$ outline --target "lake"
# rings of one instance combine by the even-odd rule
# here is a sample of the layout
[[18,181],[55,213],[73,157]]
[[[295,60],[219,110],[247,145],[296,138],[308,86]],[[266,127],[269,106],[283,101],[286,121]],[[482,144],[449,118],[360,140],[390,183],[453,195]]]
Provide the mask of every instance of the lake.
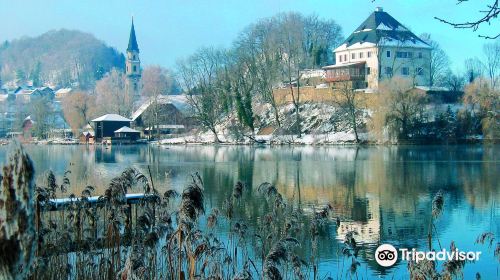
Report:
[[[132,166],[147,174],[149,165],[157,189],[161,192],[171,188],[181,192],[192,172],[199,172],[205,183],[205,198],[206,208],[220,207],[223,200],[230,196],[234,184],[238,181],[246,183],[244,198],[251,207],[242,213],[250,227],[258,220],[262,197],[254,194],[261,183],[268,182],[274,184],[285,199],[301,206],[305,212],[313,211],[313,207],[332,205],[334,217],[339,217],[341,222],[337,228],[334,221],[319,237],[318,255],[321,260],[319,270],[321,276],[329,276],[335,279],[348,276],[346,259],[342,257],[341,249],[345,233],[352,230],[357,231],[356,242],[360,245],[358,275],[360,279],[382,278],[389,279],[408,279],[407,263],[400,261],[396,265],[386,269],[378,265],[374,259],[374,252],[379,243],[389,243],[401,248],[413,248],[426,249],[432,198],[441,189],[444,194],[444,212],[436,221],[437,238],[434,238],[434,248],[449,248],[452,240],[460,250],[483,251],[479,261],[465,264],[464,279],[474,279],[476,272],[480,272],[483,279],[498,279],[499,262],[493,255],[494,248],[474,243],[477,236],[484,232],[491,232],[500,239],[500,145],[442,146],[373,146],[363,147],[347,146],[313,147],[307,146],[291,147],[207,146],[113,146],[109,149],[99,146],[34,146],[25,146],[34,163],[40,185],[43,181],[39,178],[50,169],[55,173],[60,183],[65,170],[71,171],[69,177],[72,187],[68,192],[78,195],[88,185],[97,185],[96,194],[102,194],[107,183],[127,167]],[[1,147],[0,159],[5,160],[8,147]],[[303,246],[298,250],[309,250]]]

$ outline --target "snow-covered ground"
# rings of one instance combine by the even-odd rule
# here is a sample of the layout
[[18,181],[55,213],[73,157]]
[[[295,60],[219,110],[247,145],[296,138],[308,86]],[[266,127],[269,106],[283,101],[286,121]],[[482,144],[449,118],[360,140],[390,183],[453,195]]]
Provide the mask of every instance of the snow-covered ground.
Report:
[[[295,109],[292,104],[285,105],[280,107],[280,119],[281,127],[277,128],[275,124],[274,114],[270,105],[262,105],[255,108],[255,111],[257,128],[253,137],[249,131],[242,133],[242,129],[235,128],[237,124],[236,116],[229,116],[222,124],[217,127],[217,135],[220,142],[224,144],[251,144],[256,143],[272,145],[286,145],[290,144],[301,145],[355,144],[355,136],[352,130],[342,116],[343,113],[332,105],[319,103],[301,104],[301,138],[291,133],[296,120]],[[212,132],[204,131],[198,131],[184,136],[160,140],[157,144],[171,145],[180,144],[210,144],[215,142],[215,138]],[[360,127],[358,135],[361,141],[365,141],[370,140],[369,134],[364,131]]]

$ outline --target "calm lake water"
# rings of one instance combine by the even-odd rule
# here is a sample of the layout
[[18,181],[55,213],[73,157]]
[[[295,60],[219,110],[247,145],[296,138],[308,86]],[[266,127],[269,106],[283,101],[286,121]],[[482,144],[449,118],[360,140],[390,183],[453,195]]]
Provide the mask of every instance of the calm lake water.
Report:
[[[332,205],[336,216],[341,217],[341,225],[337,228],[333,222],[319,238],[320,276],[346,277],[349,265],[341,253],[343,237],[348,230],[356,230],[359,234],[354,238],[362,247],[358,259],[361,263],[358,272],[358,279],[382,278],[387,279],[408,279],[407,263],[400,262],[388,269],[377,266],[373,254],[379,243],[389,243],[398,247],[426,249],[432,197],[440,188],[445,194],[444,212],[436,223],[439,242],[448,249],[452,240],[460,250],[483,251],[479,262],[465,264],[464,279],[474,279],[476,272],[480,272],[483,279],[499,279],[499,263],[493,255],[494,248],[475,244],[476,237],[485,231],[493,232],[500,240],[500,146],[422,146],[400,147],[292,147],[264,148],[233,146],[192,146],[156,147],[144,146],[117,146],[107,149],[97,146],[27,146],[27,151],[33,159],[38,176],[51,169],[58,176],[59,182],[66,169],[70,171],[71,193],[79,194],[86,185],[102,186],[95,191],[102,195],[105,185],[127,167],[132,166],[147,174],[147,166],[151,167],[156,187],[162,191],[171,188],[181,192],[192,172],[199,172],[205,182],[206,208],[220,207],[223,200],[230,195],[234,184],[239,180],[252,187],[245,190],[245,198],[251,207],[243,212],[249,227],[257,221],[262,197],[252,194],[262,182],[270,182],[276,185],[280,193],[289,200],[301,204],[304,209],[310,211],[313,205]],[[3,146],[0,150],[0,159],[5,160],[7,148]],[[311,248],[300,247],[306,252]],[[436,238],[434,247],[439,248]]]

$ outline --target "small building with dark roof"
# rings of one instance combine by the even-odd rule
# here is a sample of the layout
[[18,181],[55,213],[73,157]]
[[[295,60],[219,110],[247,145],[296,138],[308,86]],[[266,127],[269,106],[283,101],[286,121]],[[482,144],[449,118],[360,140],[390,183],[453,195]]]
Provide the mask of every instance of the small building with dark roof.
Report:
[[94,142],[94,131],[92,130],[88,130],[90,131],[84,131],[80,134],[79,138],[79,142],[85,144],[93,144]]
[[101,142],[103,138],[107,138],[107,137],[111,138],[115,136],[115,131],[125,126],[129,127],[132,121],[132,120],[116,114],[107,114],[92,120],[94,127],[95,139],[97,142]]
[[381,8],[377,8],[340,46],[335,49],[335,64],[322,68],[326,71],[325,80],[334,87],[347,83],[351,88],[372,90],[378,88],[379,81],[397,76],[401,76],[411,79],[416,86],[430,86],[430,60],[432,47]]
[[114,132],[115,139],[124,141],[123,140],[132,142],[138,140],[140,137],[140,131],[138,131],[127,126],[124,126]]

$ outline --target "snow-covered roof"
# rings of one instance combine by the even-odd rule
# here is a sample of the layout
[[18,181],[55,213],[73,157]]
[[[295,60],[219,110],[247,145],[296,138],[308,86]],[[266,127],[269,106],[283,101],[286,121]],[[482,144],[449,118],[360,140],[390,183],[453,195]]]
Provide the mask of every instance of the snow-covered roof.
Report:
[[19,95],[30,95],[34,92],[36,91],[34,90],[23,89],[19,91],[16,93]]
[[[189,106],[187,98],[184,94],[181,94],[177,95],[161,95],[157,98],[157,102],[160,104],[171,104],[180,111],[183,112],[189,111]],[[150,98],[145,101],[145,102],[141,104],[137,110],[132,113],[131,117],[132,121],[134,121],[146,111],[151,104],[153,104],[154,98]]]
[[124,126],[119,129],[113,132],[118,133],[140,133],[140,132],[136,130],[126,126]]
[[119,121],[125,122],[129,122],[133,121],[117,114],[107,114],[92,120],[92,122],[109,121]]
[[415,86],[415,88],[425,91],[449,91],[449,89],[445,87],[431,86],[432,87],[426,86]]
[[72,91],[72,88],[62,88],[58,90],[54,93],[57,94],[66,94]]
[[423,48],[430,48],[432,47],[422,40],[390,15],[382,10],[381,8],[378,8],[337,48],[336,47],[335,52],[347,49],[366,47],[375,45],[392,46]]

